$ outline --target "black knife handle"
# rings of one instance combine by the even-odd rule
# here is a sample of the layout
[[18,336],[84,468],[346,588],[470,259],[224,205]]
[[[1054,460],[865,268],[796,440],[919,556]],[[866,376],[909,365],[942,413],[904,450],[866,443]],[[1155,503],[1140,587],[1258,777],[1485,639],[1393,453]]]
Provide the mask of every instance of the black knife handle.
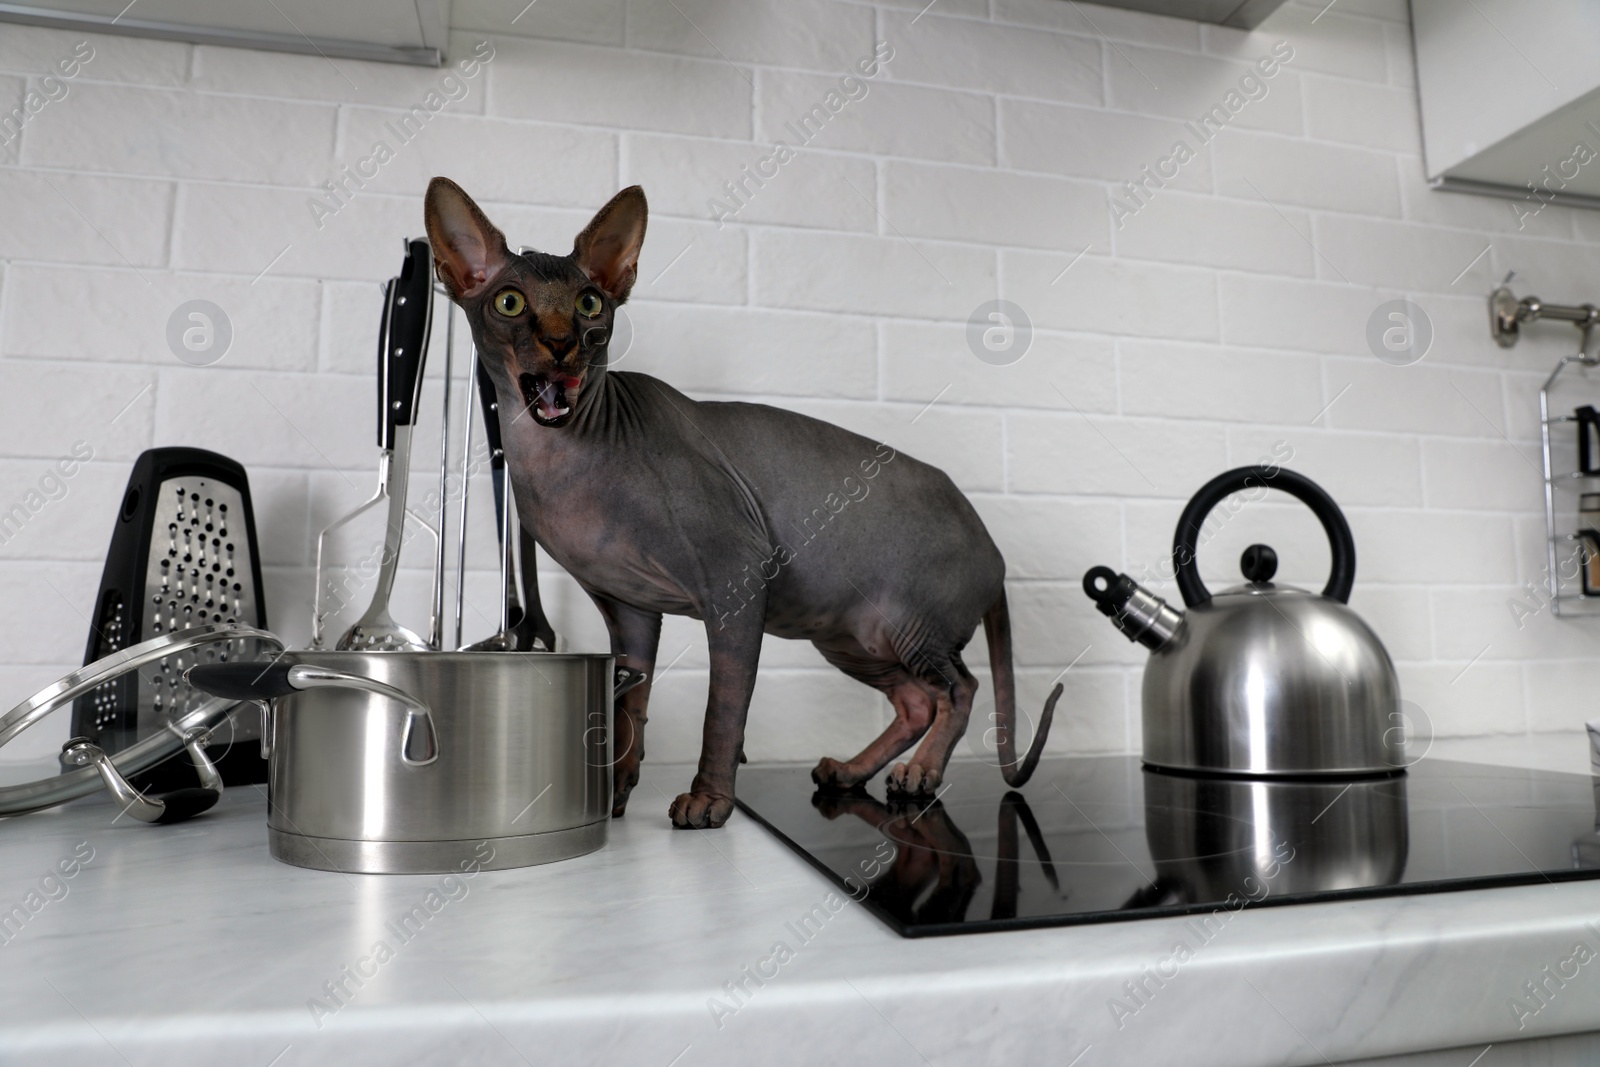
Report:
[[394,293],[397,285],[397,279],[391,279],[385,284],[377,348],[377,402],[378,406],[377,431],[379,448],[389,450],[393,448],[395,422],[391,415],[391,394],[395,391],[396,369],[390,367],[389,352]]
[[380,329],[379,369],[381,414],[380,421],[380,446],[387,450],[393,448],[395,427],[412,425],[415,420],[431,323],[432,299],[432,264],[430,247],[425,240],[415,239],[408,242],[400,274],[386,287],[384,315]]

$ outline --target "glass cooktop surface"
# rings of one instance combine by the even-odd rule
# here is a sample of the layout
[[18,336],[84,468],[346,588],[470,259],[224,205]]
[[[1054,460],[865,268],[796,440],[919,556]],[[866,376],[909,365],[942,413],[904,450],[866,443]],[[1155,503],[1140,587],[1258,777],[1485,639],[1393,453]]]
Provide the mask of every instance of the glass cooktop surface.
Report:
[[890,804],[879,777],[856,792],[820,793],[802,765],[749,765],[738,774],[739,806],[901,934],[910,937],[1209,913],[1214,924],[1245,908],[1600,877],[1596,782],[1587,776],[1425,759],[1397,777],[1361,780],[1271,782],[1185,777],[1143,769],[1137,757],[1045,758],[1022,790],[1008,788],[995,765],[953,760],[935,801]]

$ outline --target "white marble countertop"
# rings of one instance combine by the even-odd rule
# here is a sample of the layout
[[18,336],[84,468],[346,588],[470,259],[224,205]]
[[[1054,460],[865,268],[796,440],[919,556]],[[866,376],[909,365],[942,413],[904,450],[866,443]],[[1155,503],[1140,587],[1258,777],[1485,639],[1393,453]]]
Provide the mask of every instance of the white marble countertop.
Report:
[[[0,943],[0,1063],[65,1065],[616,1064],[644,1067],[852,1062],[899,1065],[1182,1063],[1191,1067],[1311,1064],[1600,1029],[1599,976],[1584,971],[1519,1031],[1507,1004],[1524,983],[1569,957],[1576,941],[1600,942],[1583,924],[1600,918],[1600,882],[1580,882],[1242,911],[1119,1030],[1107,1002],[1172,949],[1182,918],[905,941],[852,902],[803,944],[786,927],[834,891],[830,883],[740,812],[722,832],[671,831],[663,812],[686,769],[653,765],[603,851],[562,864],[483,874],[447,887],[439,876],[348,876],[296,869],[268,857],[263,795],[235,788],[210,815],[169,828],[112,821],[109,803],[86,803],[0,823],[0,912],[25,901],[30,890],[54,897]],[[785,939],[795,954],[733,1014],[715,1021],[707,1002]],[[337,1012],[318,1017],[308,1004],[383,937],[397,946]],[[386,931],[433,890],[440,894],[427,925],[403,943]],[[71,878],[46,883],[47,871],[93,850]]]
[[1498,735],[1435,739],[1427,752],[1427,757],[1578,774],[1591,774],[1590,745],[1586,729],[1515,735]]

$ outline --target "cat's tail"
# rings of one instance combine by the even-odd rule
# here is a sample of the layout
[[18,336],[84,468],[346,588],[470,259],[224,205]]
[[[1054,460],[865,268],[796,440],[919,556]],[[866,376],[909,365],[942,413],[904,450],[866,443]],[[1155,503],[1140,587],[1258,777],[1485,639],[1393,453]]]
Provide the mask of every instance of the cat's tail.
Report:
[[1029,780],[1040,758],[1053,718],[1054,710],[1065,686],[1058,682],[1047,699],[1028,751],[1019,766],[1017,761],[1015,734],[1016,717],[1010,617],[1004,589],[983,617],[993,680],[996,717],[997,745],[1002,773],[1008,786],[1019,787]]

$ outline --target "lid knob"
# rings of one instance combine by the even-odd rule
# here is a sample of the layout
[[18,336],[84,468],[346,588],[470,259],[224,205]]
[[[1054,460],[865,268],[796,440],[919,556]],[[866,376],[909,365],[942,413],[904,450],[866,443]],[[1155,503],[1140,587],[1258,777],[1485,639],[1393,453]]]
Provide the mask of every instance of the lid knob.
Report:
[[1251,583],[1269,583],[1277,571],[1278,558],[1274,549],[1264,544],[1253,544],[1244,551],[1241,557],[1240,566],[1243,577]]

